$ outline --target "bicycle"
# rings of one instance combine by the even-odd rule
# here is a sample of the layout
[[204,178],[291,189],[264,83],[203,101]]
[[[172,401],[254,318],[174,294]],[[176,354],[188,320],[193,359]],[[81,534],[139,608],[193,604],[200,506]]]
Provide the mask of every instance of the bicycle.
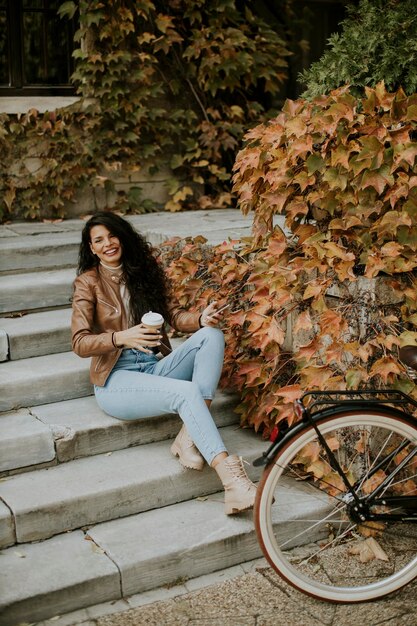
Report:
[[[405,393],[391,389],[369,390],[308,392],[293,404],[299,421],[294,425],[281,428],[278,437],[254,464],[266,466],[259,485],[254,511],[257,537],[266,559],[279,575],[295,588],[318,599],[343,603],[362,602],[382,597],[401,588],[417,576],[417,420],[411,415],[417,406],[417,402]],[[416,369],[417,346],[407,364]]]

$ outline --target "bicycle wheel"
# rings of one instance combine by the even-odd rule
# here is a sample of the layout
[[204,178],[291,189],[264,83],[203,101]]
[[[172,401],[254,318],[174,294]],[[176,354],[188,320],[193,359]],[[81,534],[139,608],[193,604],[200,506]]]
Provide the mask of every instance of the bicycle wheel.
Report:
[[[281,577],[301,591],[316,598],[345,603],[365,601],[386,595],[403,586],[417,576],[417,523],[395,521],[372,521],[360,519],[348,490],[339,474],[333,470],[312,426],[308,425],[281,448],[271,464],[266,469],[259,485],[255,509],[255,523],[259,542],[268,561]],[[417,445],[417,422],[387,412],[354,410],[320,419],[316,424],[343,470],[345,477],[359,496],[368,496]],[[402,468],[397,476],[388,481],[381,493],[382,497],[417,494],[417,455]],[[378,506],[369,506],[369,513],[399,513],[399,504],[387,505],[380,502]]]

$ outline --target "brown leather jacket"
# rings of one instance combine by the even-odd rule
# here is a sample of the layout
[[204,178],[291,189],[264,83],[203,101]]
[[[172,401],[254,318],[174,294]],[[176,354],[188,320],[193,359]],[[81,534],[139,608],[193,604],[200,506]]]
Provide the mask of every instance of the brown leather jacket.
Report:
[[[128,321],[121,298],[118,282],[114,282],[110,273],[100,266],[89,270],[78,276],[74,282],[73,309],[71,326],[73,351],[81,357],[92,357],[90,369],[90,379],[93,384],[103,387],[122,350],[115,348],[112,342],[112,332],[128,329]],[[181,308],[176,302],[172,301],[169,308],[170,312],[169,324],[177,330],[185,333],[197,331],[199,327],[199,313],[190,313]],[[164,329],[162,341],[168,348],[161,348],[161,353],[165,355],[170,352],[170,345],[169,340]]]

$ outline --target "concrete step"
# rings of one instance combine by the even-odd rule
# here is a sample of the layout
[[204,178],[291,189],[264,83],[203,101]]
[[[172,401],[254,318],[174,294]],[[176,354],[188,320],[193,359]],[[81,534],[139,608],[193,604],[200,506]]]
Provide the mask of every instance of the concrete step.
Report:
[[[218,478],[214,471],[206,465],[202,472],[184,468],[170,452],[171,441],[163,441],[80,459],[57,466],[8,477],[0,482],[0,499],[12,513],[17,543],[41,540],[66,531],[160,507],[218,491],[220,486]],[[220,429],[222,436],[228,449],[251,462],[265,449],[265,442],[252,431],[231,426]],[[259,469],[250,466],[249,470],[252,480],[259,475]]]
[[[0,571],[0,626],[27,625],[41,619],[69,611],[79,606],[86,608],[95,597],[98,603],[121,597],[120,576],[116,564],[92,542],[86,540],[82,530],[73,533],[61,535],[41,544],[29,544],[18,550],[13,548],[2,553],[2,567]],[[26,583],[18,582],[18,576],[22,576]],[[15,584],[20,588],[20,592],[16,593]],[[25,584],[30,581],[30,585]]]
[[[13,517],[10,510],[4,503],[0,501],[0,549],[6,547],[14,545],[16,541],[16,538],[13,521]],[[0,598],[1,596],[1,587],[0,589]]]
[[[30,406],[61,401],[91,395],[93,391],[89,378],[90,359],[77,357],[72,351],[28,358],[24,358],[14,361],[7,361],[0,363],[0,413]],[[170,340],[173,349],[184,341],[186,337],[175,337]],[[65,311],[63,318],[68,316],[69,312]]]
[[[71,350],[71,308],[64,308],[8,317],[0,317],[0,333],[4,332],[5,342],[5,350],[0,349],[0,361],[17,360],[69,351]],[[170,340],[173,346],[181,340],[176,338]],[[0,334],[0,344],[2,339]]]
[[[52,310],[0,318],[0,332],[4,332],[5,342],[4,350],[0,348],[0,361],[17,360],[50,354],[54,354],[71,350],[71,333],[70,329],[71,317],[71,308],[62,308]],[[5,357],[1,356],[3,351]]]
[[80,232],[59,232],[54,234],[49,233],[16,237],[2,238],[0,247],[2,255],[1,272],[6,273],[16,273],[22,271],[28,272],[49,269],[67,267],[75,267],[77,263],[78,251],[80,243]]
[[39,309],[68,306],[72,293],[72,283],[75,277],[75,269],[64,269],[18,274],[0,275],[0,315],[12,312],[32,311]]
[[[66,305],[71,294],[71,284],[74,277],[80,238],[80,232],[84,224],[83,220],[67,220],[57,224],[42,224],[18,223],[0,227],[0,249],[2,260],[0,267],[0,314],[4,313],[48,308]],[[187,226],[185,232],[183,215],[165,213],[157,213],[134,216],[126,218],[154,245],[158,245],[169,238],[204,235],[210,244],[217,244],[229,238],[234,239],[250,235],[251,229],[251,216],[243,216],[238,210],[228,209],[210,211],[187,211]],[[52,268],[71,268],[62,270]]]
[[[172,438],[177,434],[181,426],[181,419],[175,414],[168,414],[146,419],[130,421],[117,420],[105,414],[97,405],[94,396],[70,400],[32,407],[0,414],[0,475],[27,471],[70,461],[74,459],[104,453]],[[218,391],[211,407],[211,412],[218,427],[229,426],[238,422],[238,415],[232,411],[237,402],[237,398],[234,394]]]
[[22,317],[0,318],[0,328],[6,333],[8,340],[8,359],[15,360],[63,352],[71,350],[71,338],[70,331],[71,309],[66,308],[28,314]]
[[90,359],[83,359],[71,352],[67,352],[36,357],[0,363],[0,411],[8,411],[22,407],[26,407],[91,395],[93,387],[89,381],[89,367]]
[[[80,220],[67,220],[57,223],[16,223],[0,227],[0,246],[2,261],[0,268],[1,273],[31,272],[41,270],[76,266],[81,232],[85,222]],[[244,216],[237,210],[229,209],[210,211],[187,211],[187,232],[184,232],[184,216],[173,213],[153,213],[127,217],[137,230],[142,233],[151,244],[157,245],[172,237],[194,236],[203,234],[211,244],[217,244],[229,238],[233,239],[250,235],[251,216]]]
[[[23,544],[1,552],[0,587],[0,626],[8,626],[47,619],[54,616],[102,602],[124,598],[166,585],[170,585],[259,557],[261,552],[256,539],[251,511],[235,516],[225,516],[223,510],[223,493],[217,493],[206,498],[198,498],[96,525],[88,529],[86,533],[75,531],[34,544]],[[328,505],[306,489],[305,484],[292,482],[283,487],[274,523],[291,529],[288,520],[306,517],[312,518],[327,511]]]
[[27,409],[21,409],[16,411],[0,414],[0,474],[23,468],[55,463],[56,455],[53,435],[50,427],[38,419]]

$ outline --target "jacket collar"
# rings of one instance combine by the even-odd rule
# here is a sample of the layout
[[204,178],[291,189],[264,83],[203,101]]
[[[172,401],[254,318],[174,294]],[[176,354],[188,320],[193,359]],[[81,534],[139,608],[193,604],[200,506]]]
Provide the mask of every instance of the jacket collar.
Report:
[[125,281],[123,274],[117,274],[108,269],[101,264],[100,263],[97,267],[98,274],[108,282],[112,283],[115,285],[126,282]]

